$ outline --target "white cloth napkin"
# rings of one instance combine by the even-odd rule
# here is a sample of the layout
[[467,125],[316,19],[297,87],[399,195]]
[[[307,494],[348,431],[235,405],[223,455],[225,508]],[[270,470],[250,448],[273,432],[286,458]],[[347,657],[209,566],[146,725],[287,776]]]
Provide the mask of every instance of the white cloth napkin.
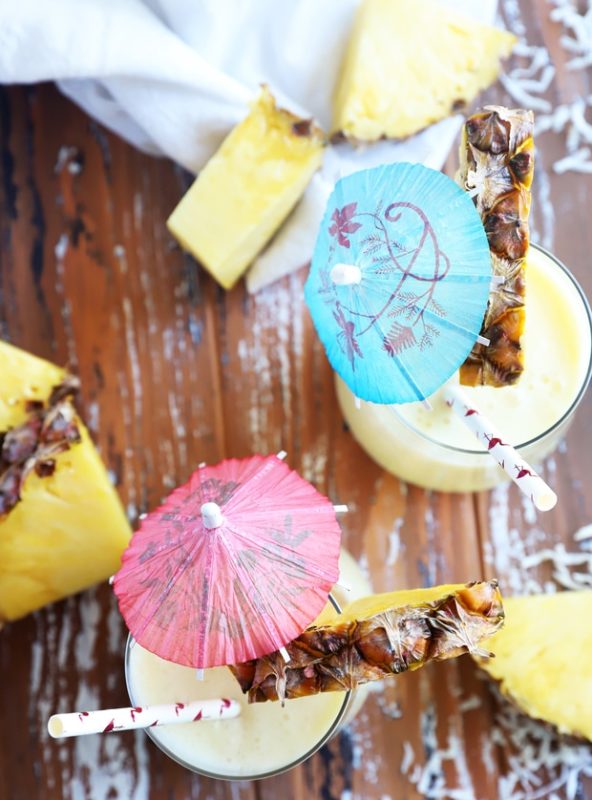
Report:
[[[358,0],[50,0],[0,0],[0,83],[17,83],[56,80],[62,91],[94,117],[145,152],[166,155],[196,173],[216,149],[231,127],[247,114],[247,105],[263,82],[268,83],[279,101],[293,110],[315,116],[325,129],[330,129],[331,99]],[[310,257],[325,201],[337,177],[379,163],[405,160],[422,162],[440,169],[460,128],[460,117],[448,119],[401,143],[383,142],[356,152],[346,143],[330,149],[321,172],[314,177],[303,199],[266,251],[258,258],[247,277],[250,292],[303,265]],[[497,0],[440,0],[483,22],[493,22]]]

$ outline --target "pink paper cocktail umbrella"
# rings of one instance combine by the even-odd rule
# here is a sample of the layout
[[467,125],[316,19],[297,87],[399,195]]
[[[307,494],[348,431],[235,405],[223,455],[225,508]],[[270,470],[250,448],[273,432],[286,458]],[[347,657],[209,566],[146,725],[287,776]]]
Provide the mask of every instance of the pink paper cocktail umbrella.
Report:
[[143,647],[165,659],[199,669],[249,660],[277,650],[299,635],[323,609],[332,586],[338,579],[338,563],[341,533],[332,503],[276,456],[255,456],[241,460],[231,459],[217,465],[200,467],[186,484],[173,491],[163,505],[144,519],[123,556],[123,563],[113,582],[122,614],[132,635]]

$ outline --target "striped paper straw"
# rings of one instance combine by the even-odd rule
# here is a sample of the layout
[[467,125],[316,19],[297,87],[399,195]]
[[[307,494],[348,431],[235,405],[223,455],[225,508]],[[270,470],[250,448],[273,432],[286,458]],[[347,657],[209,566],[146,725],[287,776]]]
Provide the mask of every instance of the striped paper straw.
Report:
[[146,728],[164,725],[210,720],[217,720],[233,718],[240,715],[241,708],[237,701],[225,698],[187,702],[140,707],[108,709],[77,712],[53,715],[48,721],[48,733],[54,738],[63,738],[98,733],[105,733]]
[[444,388],[444,396],[447,403],[467,427],[471,430],[487,451],[497,462],[511,479],[534,504],[540,511],[547,511],[553,508],[557,502],[557,496],[547,484],[530,465],[526,463],[512,446],[504,442],[500,433],[490,420],[479,411],[458,386],[452,385]]

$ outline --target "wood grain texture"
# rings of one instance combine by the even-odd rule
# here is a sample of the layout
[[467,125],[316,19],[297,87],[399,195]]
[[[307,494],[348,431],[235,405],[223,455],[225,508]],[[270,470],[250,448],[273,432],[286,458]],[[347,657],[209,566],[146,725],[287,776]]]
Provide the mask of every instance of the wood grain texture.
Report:
[[[290,464],[337,502],[348,502],[351,512],[343,519],[344,543],[370,575],[376,591],[497,575],[506,591],[521,591],[532,577],[548,581],[550,572],[523,569],[522,556],[562,541],[573,550],[572,532],[592,518],[591,397],[587,394],[564,446],[546,463],[545,472],[562,499],[556,510],[541,517],[508,486],[480,496],[436,494],[403,484],[377,467],[351,438],[337,409],[332,375],[303,303],[304,270],[250,298],[242,285],[227,294],[175,246],[163,223],[190,181],[188,176],[169,162],[143,156],[93,122],[49,86],[0,90],[0,336],[58,363],[68,363],[82,376],[82,409],[133,521],[191,473],[199,461],[287,449]],[[124,629],[109,588],[104,585],[7,627],[0,636],[0,800],[147,800],[272,800],[282,798],[337,800],[415,800],[419,797],[482,800],[500,798],[500,778],[506,775],[513,748],[491,741],[500,707],[469,658],[402,676],[376,689],[353,724],[301,768],[265,782],[228,784],[194,776],[168,760],[140,733],[54,743],[44,733],[48,715],[57,710],[126,704],[123,676]],[[552,162],[564,152],[564,136],[546,133],[539,141],[533,224],[535,239],[556,252],[592,294],[592,231],[587,203],[592,177],[551,173]],[[506,23],[517,30],[522,23],[529,42],[547,44],[559,74],[548,95],[555,104],[572,100],[587,79],[564,70],[559,26],[549,22],[546,0],[506,4]],[[577,800],[592,798],[592,785],[581,783]],[[513,104],[497,86],[487,99]]]

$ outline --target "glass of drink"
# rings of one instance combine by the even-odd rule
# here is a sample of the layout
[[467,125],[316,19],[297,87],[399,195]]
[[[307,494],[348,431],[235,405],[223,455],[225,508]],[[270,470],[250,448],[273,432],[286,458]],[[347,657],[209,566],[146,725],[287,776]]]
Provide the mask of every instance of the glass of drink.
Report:
[[[350,692],[328,692],[286,701],[283,708],[279,702],[249,704],[237,681],[225,666],[204,670],[204,680],[197,680],[195,669],[164,660],[144,649],[129,636],[126,649],[125,660],[126,681],[131,704],[137,706],[221,697],[236,699],[241,705],[241,715],[235,719],[165,726],[147,729],[148,735],[169,757],[188,769],[210,777],[228,780],[258,779],[273,776],[299,765],[311,756],[339,731],[360,709],[366,696],[365,686]],[[340,578],[349,588],[348,592],[336,586],[330,600],[331,615],[348,602],[371,593],[371,587],[353,558],[343,550],[340,560]]]
[[[517,448],[527,462],[537,465],[551,453],[565,434],[590,380],[592,365],[592,317],[589,304],[576,279],[562,263],[543,248],[533,245],[528,254],[526,325],[522,342],[525,358],[525,370],[515,386],[496,388],[487,386],[463,387],[465,394],[504,433],[505,441]],[[460,492],[485,490],[509,479],[488,454],[476,445],[476,440],[445,404],[441,389],[429,398],[433,410],[428,410],[420,403],[389,406],[357,401],[343,381],[337,377],[337,394],[343,414],[354,437],[372,458],[385,469],[406,481],[435,490]]]

